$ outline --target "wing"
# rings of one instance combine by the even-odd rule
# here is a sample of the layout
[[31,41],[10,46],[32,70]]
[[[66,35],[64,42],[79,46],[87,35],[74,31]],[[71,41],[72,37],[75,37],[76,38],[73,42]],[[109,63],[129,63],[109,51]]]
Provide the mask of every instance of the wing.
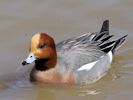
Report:
[[86,33],[88,34],[83,34],[82,36],[74,38],[69,39],[65,41],[63,41],[58,44],[57,45],[57,49],[58,59],[61,59],[58,61],[62,61],[65,65],[63,66],[68,66],[68,68],[73,70],[77,69],[83,65],[97,60],[102,56],[105,54],[102,50],[101,52],[101,47],[100,49],[98,45],[101,43],[98,41],[91,40],[95,37],[96,34],[98,34],[98,33],[94,33],[90,34]]
[[68,67],[75,70],[83,65],[96,61],[102,56],[103,56],[110,51],[113,52],[114,52],[115,48],[119,47],[125,40],[125,36],[117,40],[112,40],[110,39],[114,36],[113,35],[109,35],[109,21],[108,20],[104,21],[103,25],[100,31],[100,32],[91,33],[87,33],[82,35],[78,37],[71,38],[67,40],[63,41],[56,45],[57,49],[58,59],[60,59],[65,65],[66,66],[70,66]]
[[99,45],[103,42],[110,39],[113,36],[109,36],[108,28],[109,24],[108,26],[108,21],[104,21],[103,25],[100,32],[91,33],[87,33],[82,35],[78,37],[71,38],[67,40],[61,42],[56,45],[57,49],[58,59],[60,59],[59,61],[63,62],[64,66],[68,66],[68,68],[70,68],[74,70],[80,67],[85,64],[96,61],[102,56],[105,55],[105,52],[101,50],[100,46]]

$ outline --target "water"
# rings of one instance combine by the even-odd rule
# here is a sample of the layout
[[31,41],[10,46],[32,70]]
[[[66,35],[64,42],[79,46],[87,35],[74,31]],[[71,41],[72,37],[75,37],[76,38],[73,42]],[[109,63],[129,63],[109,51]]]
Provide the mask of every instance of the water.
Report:
[[[0,99],[3,100],[65,100],[119,100],[132,100],[133,96],[133,61],[133,46],[132,48],[133,39],[132,41],[133,35],[133,15],[132,11],[133,7],[133,1],[129,0],[93,0],[68,0],[64,1],[60,0],[41,0],[37,1],[29,0],[28,1],[24,0],[14,0],[10,1],[0,1]],[[110,32],[116,35],[120,36],[128,34],[127,42],[115,53],[113,64],[111,69],[107,75],[97,82],[93,84],[83,85],[78,86],[76,85],[60,85],[56,84],[54,85],[50,84],[38,85],[32,85],[25,79],[29,76],[25,72],[25,68],[26,70],[30,66],[22,67],[20,62],[27,56],[29,43],[31,36],[37,32],[45,32],[49,34],[55,38],[56,43],[62,40],[88,32],[100,31],[102,21],[109,18],[110,22]]]

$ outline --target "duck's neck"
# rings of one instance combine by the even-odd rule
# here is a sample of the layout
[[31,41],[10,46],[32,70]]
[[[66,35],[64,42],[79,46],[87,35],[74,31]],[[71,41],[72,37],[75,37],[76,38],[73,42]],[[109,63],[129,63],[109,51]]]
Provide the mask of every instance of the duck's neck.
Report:
[[40,60],[36,60],[35,63],[35,69],[39,71],[44,71],[49,69],[49,67],[47,65],[48,59],[38,59]]

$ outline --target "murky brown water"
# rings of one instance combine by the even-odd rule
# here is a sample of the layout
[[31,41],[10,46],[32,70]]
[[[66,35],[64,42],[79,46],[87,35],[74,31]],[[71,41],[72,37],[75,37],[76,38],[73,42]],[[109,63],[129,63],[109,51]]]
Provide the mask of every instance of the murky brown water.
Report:
[[[132,100],[133,98],[133,49],[132,45],[133,41],[133,12],[132,14],[133,6],[133,1],[129,0],[91,0],[93,1],[87,0],[44,0],[46,1],[40,0],[37,1],[33,0],[11,0],[6,1],[2,0],[4,1],[0,1],[0,77],[0,100]],[[86,85],[80,86],[74,86],[54,85],[50,84],[40,85],[33,86],[25,80],[26,75],[27,74],[23,71],[29,67],[22,68],[21,61],[27,56],[28,52],[28,47],[30,39],[33,34],[37,32],[45,32],[49,34],[54,37],[56,42],[60,41],[73,36],[77,36],[83,33],[97,31],[101,28],[101,25],[104,19],[109,19],[111,23],[110,30],[113,34],[117,34],[117,36],[121,36],[127,34],[129,35],[127,40],[125,44],[117,51],[112,65],[112,68],[106,76],[97,82],[93,84]]]

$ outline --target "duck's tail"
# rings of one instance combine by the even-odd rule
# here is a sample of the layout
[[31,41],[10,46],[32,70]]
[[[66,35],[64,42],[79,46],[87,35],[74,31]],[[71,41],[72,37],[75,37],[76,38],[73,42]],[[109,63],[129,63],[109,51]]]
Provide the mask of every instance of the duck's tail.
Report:
[[126,35],[122,37],[115,41],[115,45],[113,46],[112,51],[114,54],[114,51],[120,47],[121,47],[121,45],[125,42],[125,38],[129,35]]
[[[109,20],[105,20],[103,23],[102,27],[100,31],[100,33],[105,32],[105,31],[109,32]],[[109,33],[108,32],[108,34],[109,34]]]
[[109,32],[109,20],[105,20],[103,23],[102,27],[99,33],[95,35],[93,39],[91,40],[94,41],[99,41],[100,42],[99,45],[100,49],[106,53],[109,53],[107,52],[112,51],[113,54],[114,52],[117,48],[118,48],[124,43],[125,39],[127,36],[127,35],[124,36],[116,40],[109,40],[115,35],[110,35]]

